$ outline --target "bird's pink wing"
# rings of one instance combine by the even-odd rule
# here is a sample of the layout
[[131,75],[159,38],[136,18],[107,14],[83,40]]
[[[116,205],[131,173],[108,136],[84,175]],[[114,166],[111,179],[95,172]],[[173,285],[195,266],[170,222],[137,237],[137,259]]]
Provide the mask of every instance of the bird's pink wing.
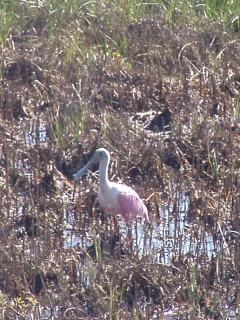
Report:
[[139,216],[143,217],[149,220],[148,216],[148,212],[146,207],[138,195],[138,194],[133,191],[131,192],[120,192],[117,199],[121,210],[121,212],[119,212],[127,222],[127,224],[130,220]]

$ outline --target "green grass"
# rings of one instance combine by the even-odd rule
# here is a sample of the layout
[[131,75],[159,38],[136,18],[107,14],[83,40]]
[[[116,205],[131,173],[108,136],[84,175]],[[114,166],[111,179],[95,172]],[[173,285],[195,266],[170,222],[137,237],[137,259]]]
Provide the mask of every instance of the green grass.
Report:
[[[239,114],[239,1],[132,1],[70,1],[9,1],[0,3],[1,84],[0,89],[0,244],[1,259],[0,270],[0,317],[12,319],[30,316],[38,319],[52,313],[58,318],[75,319],[140,319],[163,318],[163,310],[174,309],[179,317],[196,319],[227,319],[230,307],[237,309],[239,298],[238,264],[239,192],[239,160],[240,156],[238,118]],[[133,186],[146,201],[151,221],[141,234],[138,227],[115,237],[111,217],[101,212],[97,201],[98,175],[94,166],[88,174],[76,183],[72,179],[73,174],[88,161],[91,154],[97,147],[107,147],[112,157],[109,169],[110,178]],[[163,114],[167,109],[171,115],[170,127],[162,131]],[[77,240],[66,247],[66,237]],[[46,129],[42,141],[40,131],[42,125]],[[31,144],[25,137],[29,135],[34,136]]]
[[17,2],[13,2],[5,3],[7,2],[2,2],[0,6],[1,31],[0,32],[0,42],[1,46],[5,43],[9,35],[12,28],[13,28],[14,24],[17,19],[16,13],[17,9]]

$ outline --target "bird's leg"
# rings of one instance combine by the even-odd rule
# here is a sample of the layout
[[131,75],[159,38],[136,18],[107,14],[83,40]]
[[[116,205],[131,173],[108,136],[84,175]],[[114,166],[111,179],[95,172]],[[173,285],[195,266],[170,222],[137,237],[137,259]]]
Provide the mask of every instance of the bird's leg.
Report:
[[127,242],[132,244],[132,224],[129,222],[126,223],[127,233]]
[[115,215],[113,215],[114,228],[114,232],[117,233],[119,233],[119,231],[117,219]]
[[137,249],[138,241],[138,226],[137,225],[138,221],[137,218],[135,222],[134,220],[135,233],[135,237],[136,247]]
[[118,223],[117,218],[114,214],[113,216],[114,228],[113,236],[111,236],[112,242],[111,253],[113,256],[115,249],[116,251],[116,248],[118,253],[120,249],[120,240],[119,227]]

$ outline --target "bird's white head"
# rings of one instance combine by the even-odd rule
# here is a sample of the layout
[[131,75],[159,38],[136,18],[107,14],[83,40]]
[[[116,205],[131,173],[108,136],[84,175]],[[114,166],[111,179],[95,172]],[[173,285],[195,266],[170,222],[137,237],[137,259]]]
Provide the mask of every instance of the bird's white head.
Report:
[[74,179],[77,179],[83,176],[87,171],[90,166],[97,162],[101,163],[105,163],[106,167],[108,164],[110,159],[110,155],[108,151],[104,148],[101,148],[97,149],[92,157],[88,163],[79,171],[74,175]]
[[96,150],[93,156],[93,159],[95,156],[95,162],[99,162],[99,163],[103,161],[104,159],[105,161],[110,159],[110,155],[108,151],[109,150],[107,150],[104,148],[100,148]]

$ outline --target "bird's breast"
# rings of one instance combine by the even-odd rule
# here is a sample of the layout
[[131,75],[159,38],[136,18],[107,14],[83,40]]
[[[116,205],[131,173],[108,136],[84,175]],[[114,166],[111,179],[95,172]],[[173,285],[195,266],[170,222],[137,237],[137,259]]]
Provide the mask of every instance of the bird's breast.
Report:
[[120,209],[118,201],[118,195],[119,195],[121,191],[118,184],[111,183],[107,186],[100,186],[98,193],[98,196],[99,202],[102,208],[106,211],[112,211],[116,213],[118,213]]

